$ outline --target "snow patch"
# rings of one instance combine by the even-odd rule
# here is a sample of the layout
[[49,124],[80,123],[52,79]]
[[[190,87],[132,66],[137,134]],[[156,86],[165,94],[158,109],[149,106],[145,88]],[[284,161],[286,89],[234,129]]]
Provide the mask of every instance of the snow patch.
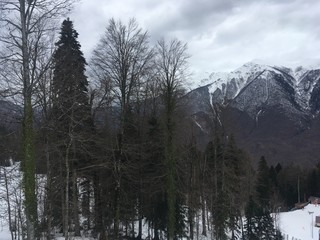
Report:
[[194,119],[195,124],[201,129],[201,131],[205,132],[205,131],[199,123]]
[[279,214],[279,223],[280,229],[283,235],[287,236],[289,237],[284,239],[298,239],[302,240],[319,239],[320,233],[320,228],[315,227],[315,220],[316,216],[320,216],[320,205],[309,204],[303,209],[288,212],[284,212]]

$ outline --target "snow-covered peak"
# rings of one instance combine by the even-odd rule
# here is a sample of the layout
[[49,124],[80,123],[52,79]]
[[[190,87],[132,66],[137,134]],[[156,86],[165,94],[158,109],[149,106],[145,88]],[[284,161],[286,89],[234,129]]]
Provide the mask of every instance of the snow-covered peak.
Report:
[[208,72],[198,75],[198,80],[194,80],[188,85],[193,89],[207,85],[212,84],[212,89],[217,88],[222,88],[223,84],[227,84],[230,80],[235,79],[243,79],[242,83],[237,83],[241,87],[242,84],[246,84],[246,82],[250,76],[256,75],[266,70],[273,71],[279,73],[281,71],[291,75],[294,80],[297,86],[304,76],[306,74],[311,70],[320,69],[320,63],[311,65],[301,66],[289,67],[278,65],[271,64],[262,60],[256,59],[243,65],[230,72],[214,72],[210,74]]
[[203,85],[215,83],[214,82],[226,83],[225,84],[230,80],[238,78],[241,78],[247,80],[251,75],[256,73],[260,73],[265,70],[269,69],[271,71],[272,67],[268,65],[260,64],[253,62],[248,62],[240,67],[228,73],[224,72],[215,72],[210,74],[208,78],[202,80]]
[[209,85],[209,92],[213,93],[219,88],[225,96],[226,87],[231,84],[233,85],[234,92],[232,95],[236,96],[241,90],[248,82],[248,80],[252,79],[258,75],[265,70],[272,68],[270,66],[258,64],[254,62],[249,62],[229,73],[222,72],[214,73],[210,74],[208,78],[202,81],[203,86],[205,85]]
[[245,64],[230,73],[234,73],[242,75],[247,75],[249,73],[255,72],[262,71],[271,67],[267,66],[269,65],[263,64],[262,64],[254,62],[249,62]]
[[[289,68],[285,66],[277,66],[259,61],[255,61],[249,62],[230,72],[214,72],[202,78],[202,80],[197,82],[198,85],[193,88],[194,89],[200,87],[207,86],[212,97],[211,101],[217,101],[222,103],[226,100],[230,100],[236,98],[241,93],[243,89],[257,79],[262,79],[267,80],[260,83],[265,84],[274,81],[279,81],[274,78],[275,74],[280,77],[281,80],[284,85],[281,87],[287,86],[291,87],[291,94],[295,94],[298,102],[308,102],[309,98],[314,86],[318,81],[318,79],[313,80],[311,85],[310,80],[305,81],[305,77],[310,75],[310,70],[320,69],[318,66],[311,67],[300,67]],[[311,86],[307,93],[306,90],[309,84]],[[309,105],[306,103],[303,107],[304,108]],[[308,97],[303,100],[304,96]]]

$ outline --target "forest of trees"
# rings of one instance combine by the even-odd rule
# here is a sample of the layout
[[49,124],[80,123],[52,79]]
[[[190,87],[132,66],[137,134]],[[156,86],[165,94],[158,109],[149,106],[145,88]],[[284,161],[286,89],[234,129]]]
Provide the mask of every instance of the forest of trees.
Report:
[[[21,126],[13,129],[0,128],[1,163],[5,164],[10,157],[22,163],[25,218],[23,232],[26,239],[36,239],[43,235],[47,239],[53,239],[53,233],[60,232],[66,239],[84,234],[100,239],[143,239],[143,229],[148,229],[148,239],[197,239],[201,235],[207,236],[212,233],[213,239],[282,239],[271,214],[288,208],[312,195],[319,195],[320,165],[305,173],[296,166],[268,166],[267,159],[261,156],[256,170],[252,164],[249,154],[238,147],[231,133],[224,132],[223,123],[219,122],[218,106],[212,106],[210,140],[204,151],[200,150],[194,132],[196,125],[188,110],[184,88],[188,74],[188,59],[187,44],[175,39],[161,39],[153,45],[147,31],[143,30],[133,18],[127,23],[110,19],[90,59],[86,60],[81,50],[77,32],[69,18],[64,20],[57,37],[52,33],[59,27],[54,19],[61,19],[62,9],[67,9],[72,1],[1,1],[1,9],[4,14],[0,22],[8,32],[0,38],[4,48],[0,57],[1,81],[6,82],[8,88],[1,91],[1,99],[18,102],[22,112]],[[40,202],[36,174],[46,175],[46,179],[42,194],[44,200]]]

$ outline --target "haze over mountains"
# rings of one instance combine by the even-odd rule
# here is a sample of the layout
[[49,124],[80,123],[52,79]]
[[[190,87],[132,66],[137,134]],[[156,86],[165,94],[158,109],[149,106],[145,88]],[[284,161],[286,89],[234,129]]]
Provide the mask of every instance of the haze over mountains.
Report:
[[254,63],[248,63],[230,73],[212,73],[208,78],[201,81],[202,86],[195,89],[188,94],[190,104],[193,117],[198,127],[198,135],[200,144],[209,131],[211,109],[212,105],[219,106],[220,112],[220,119],[227,134],[234,134],[237,144],[246,149],[257,160],[263,155],[271,162],[276,164],[278,162],[285,164],[297,163],[301,165],[311,166],[320,161],[320,114],[320,68],[309,68],[299,67],[295,69],[275,66],[270,66]]

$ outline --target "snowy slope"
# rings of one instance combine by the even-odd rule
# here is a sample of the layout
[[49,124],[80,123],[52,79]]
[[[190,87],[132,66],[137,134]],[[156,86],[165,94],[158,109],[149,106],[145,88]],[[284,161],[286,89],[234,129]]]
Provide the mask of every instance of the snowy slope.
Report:
[[[11,240],[11,234],[9,230],[9,211],[12,214],[10,215],[13,228],[17,230],[13,234],[13,236],[17,235],[21,230],[21,221],[24,222],[25,221],[23,205],[24,194],[23,193],[21,183],[22,185],[22,174],[20,170],[20,162],[13,163],[13,161],[9,159],[8,163],[11,165],[7,167],[0,166],[0,240]],[[43,205],[44,207],[44,196],[46,176],[42,175],[37,175],[37,184],[38,204],[39,202],[38,211],[38,215],[40,219],[44,212]]]
[[20,206],[22,205],[21,203],[22,197],[21,199],[22,192],[20,182],[21,184],[20,164],[16,164],[9,167],[0,167],[0,240],[7,240],[11,239],[11,235],[9,229],[8,199],[10,204],[11,214],[12,221],[15,221],[18,210],[21,210]]
[[[292,238],[296,239],[305,240],[316,239],[320,239],[319,232],[320,234],[320,229],[314,226],[316,216],[320,216],[320,206],[318,205],[308,204],[304,209],[287,212],[281,213],[279,215],[279,222],[281,233],[287,237],[284,239],[292,239]],[[313,238],[311,237],[313,232]]]

